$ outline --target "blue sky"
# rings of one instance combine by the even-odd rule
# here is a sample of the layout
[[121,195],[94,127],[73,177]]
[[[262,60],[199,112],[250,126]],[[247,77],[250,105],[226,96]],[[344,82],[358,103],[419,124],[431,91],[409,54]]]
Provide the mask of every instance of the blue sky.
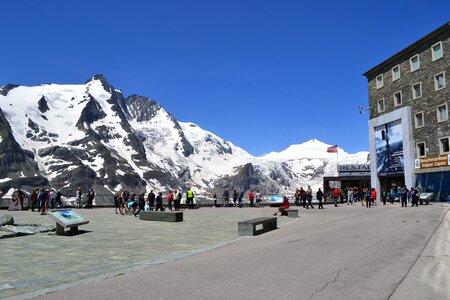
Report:
[[357,106],[368,105],[367,82],[363,73],[450,20],[450,0],[304,1],[229,0],[225,1],[137,1],[133,0],[121,1],[31,1],[1,1],[0,27],[3,33],[0,44],[0,85],[15,83],[26,85],[37,85],[43,83],[82,83],[96,73],[103,73],[113,86],[122,90],[125,95],[138,94],[150,97],[160,103],[179,120],[193,122],[256,155],[282,150],[292,144],[298,144],[314,138],[329,144],[337,144],[350,153],[368,150],[368,114],[358,114]]

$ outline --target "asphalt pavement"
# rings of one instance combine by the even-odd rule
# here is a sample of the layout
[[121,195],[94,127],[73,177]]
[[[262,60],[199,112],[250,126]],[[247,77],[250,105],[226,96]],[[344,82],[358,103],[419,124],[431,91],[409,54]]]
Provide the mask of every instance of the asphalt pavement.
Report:
[[[238,238],[236,220],[272,214],[273,208],[250,209],[204,208],[186,213],[190,222],[180,225],[179,229],[196,219],[199,229],[187,238],[180,237],[172,239],[166,244],[169,249],[171,242],[177,251],[170,251],[169,259],[160,259],[163,255],[156,255],[152,263],[137,263],[133,266],[118,273],[104,267],[101,272],[91,274],[84,279],[38,289],[14,296],[19,299],[40,295],[39,299],[267,299],[450,299],[449,280],[449,240],[450,218],[447,205],[438,204],[426,206],[401,208],[399,204],[375,207],[368,209],[356,204],[352,206],[342,205],[338,207],[328,206],[324,210],[300,208],[300,219],[278,218],[281,225],[279,229],[254,237]],[[193,244],[189,255],[177,256],[180,252],[176,244],[180,238],[184,244]],[[197,239],[202,239],[211,232],[223,238],[198,244]],[[211,226],[210,222],[218,222],[219,218],[229,225]],[[141,236],[142,244],[151,243],[151,238]],[[169,225],[164,225],[157,230],[175,230]],[[74,238],[95,236],[93,231]],[[233,233],[224,234],[229,228],[233,228]]]

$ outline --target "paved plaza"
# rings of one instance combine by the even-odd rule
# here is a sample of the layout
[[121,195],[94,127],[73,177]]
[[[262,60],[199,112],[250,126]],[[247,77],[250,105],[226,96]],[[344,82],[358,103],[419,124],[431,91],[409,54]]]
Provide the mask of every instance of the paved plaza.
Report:
[[[351,206],[343,205],[339,207],[327,206],[325,210],[299,208],[301,218],[278,217],[279,229],[254,237],[238,237],[236,222],[263,216],[271,216],[277,208],[201,208],[197,210],[184,210],[184,222],[174,223],[141,221],[133,216],[117,216],[112,208],[77,211],[91,222],[81,227],[86,232],[73,236],[58,236],[53,233],[1,239],[0,298],[24,299],[35,297],[44,299],[215,299],[449,299],[450,265],[450,218],[446,204],[402,208],[397,204],[367,209],[358,204]],[[0,211],[0,214],[11,213],[18,223],[54,224],[50,218],[29,212],[12,212]]]

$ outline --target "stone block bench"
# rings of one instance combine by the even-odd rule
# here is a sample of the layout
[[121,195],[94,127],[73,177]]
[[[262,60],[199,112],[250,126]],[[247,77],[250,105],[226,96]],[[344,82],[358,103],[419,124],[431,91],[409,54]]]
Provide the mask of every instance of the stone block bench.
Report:
[[299,217],[298,213],[298,209],[286,209],[283,214],[287,216],[289,218],[297,218]]
[[261,234],[272,230],[277,229],[277,218],[275,217],[260,217],[262,218],[258,218],[240,222],[238,222],[238,235],[241,236],[252,236]]
[[142,211],[138,213],[141,220],[152,221],[157,221],[176,222],[182,222],[183,220],[183,212],[179,211],[162,211],[164,212],[156,211]]

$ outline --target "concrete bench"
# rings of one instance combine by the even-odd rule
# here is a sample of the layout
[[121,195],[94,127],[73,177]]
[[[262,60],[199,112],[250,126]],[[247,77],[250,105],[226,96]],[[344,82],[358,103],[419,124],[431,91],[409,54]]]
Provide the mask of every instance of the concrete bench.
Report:
[[284,211],[284,215],[285,215],[289,218],[297,218],[299,217],[298,213],[298,209],[287,209],[285,210]]
[[157,221],[176,222],[182,222],[183,220],[183,212],[179,211],[162,211],[164,212],[156,211],[142,211],[138,213],[141,220],[152,221]]
[[277,218],[275,217],[260,217],[262,218],[258,218],[245,221],[242,222],[238,222],[238,235],[241,236],[252,236],[261,234],[272,230],[277,229]]

